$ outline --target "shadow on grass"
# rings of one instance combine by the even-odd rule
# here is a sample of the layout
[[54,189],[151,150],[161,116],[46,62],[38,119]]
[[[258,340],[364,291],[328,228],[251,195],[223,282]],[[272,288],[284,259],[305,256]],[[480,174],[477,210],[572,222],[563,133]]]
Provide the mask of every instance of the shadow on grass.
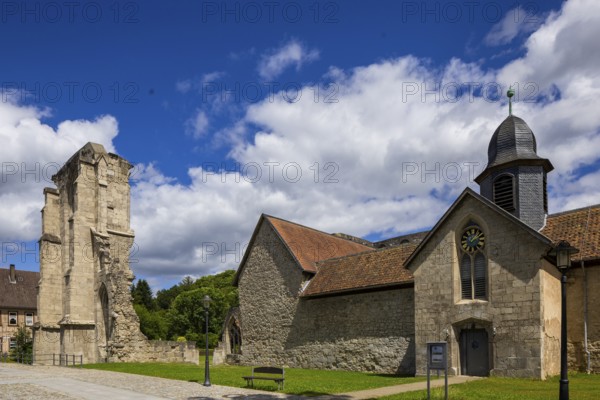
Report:
[[[325,400],[347,400],[351,398],[350,396],[335,395],[331,395],[314,392],[305,392],[301,394],[285,394],[281,393],[280,395],[260,394],[254,394],[250,395],[238,394],[224,395],[222,398],[246,400],[260,400],[283,399],[291,400],[296,399],[304,399],[308,397],[316,400],[320,399]],[[214,397],[190,397],[186,400],[214,400]]]
[[376,376],[386,378],[419,378],[414,375],[406,374],[399,375],[397,374],[390,374],[376,373],[372,373],[369,375]]

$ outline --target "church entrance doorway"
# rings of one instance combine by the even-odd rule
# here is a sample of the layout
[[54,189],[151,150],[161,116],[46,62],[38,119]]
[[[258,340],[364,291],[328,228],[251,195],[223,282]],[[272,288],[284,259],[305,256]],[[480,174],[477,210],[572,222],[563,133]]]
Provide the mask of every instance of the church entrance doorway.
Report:
[[466,329],[461,331],[460,338],[460,349],[461,371],[462,375],[479,376],[489,376],[489,348],[488,335],[486,329]]

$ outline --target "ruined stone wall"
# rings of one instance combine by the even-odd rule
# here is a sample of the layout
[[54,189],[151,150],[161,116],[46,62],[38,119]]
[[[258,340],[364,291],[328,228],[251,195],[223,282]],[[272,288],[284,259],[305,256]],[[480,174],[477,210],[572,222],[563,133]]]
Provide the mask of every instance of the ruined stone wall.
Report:
[[410,288],[314,299],[299,299],[300,288],[308,276],[301,271],[268,223],[263,222],[252,246],[239,280],[240,311],[243,334],[241,363],[248,365],[280,365],[292,367],[370,371],[385,373],[414,373],[413,334],[414,330],[413,293]]
[[61,238],[62,233],[59,215],[60,209],[59,193],[57,189],[44,188],[45,204],[42,210],[42,235],[39,242],[40,248],[40,271],[40,278],[37,303],[38,311],[38,320],[32,332],[34,340],[34,352],[39,360],[50,356],[61,352],[60,345],[60,327],[58,323],[63,317],[63,281],[64,277],[62,263],[62,255],[64,250]]
[[[449,348],[449,365],[453,374],[461,374],[459,335],[463,329],[483,329],[487,331],[491,375],[541,378],[545,376],[541,359],[542,340],[541,289],[539,270],[541,266],[540,256],[545,250],[544,246],[521,227],[496,213],[473,198],[467,197],[453,211],[409,266],[415,277],[415,333],[417,374],[426,374],[426,342],[447,340]],[[461,300],[457,244],[462,229],[471,218],[481,226],[486,236],[485,253],[488,257],[487,300]]]
[[[584,351],[584,274],[579,264],[570,269],[568,274],[567,293],[568,348],[569,352],[569,370],[585,371],[587,367],[587,356]],[[600,373],[600,315],[598,311],[600,307],[600,266],[595,265],[586,267],[588,300],[588,349],[590,352],[591,372]]]
[[139,329],[139,319],[133,307],[129,288],[134,277],[129,267],[129,254],[134,242],[134,233],[130,228],[130,209],[129,162],[114,154],[107,153],[101,145],[88,143],[71,158],[53,178],[58,189],[45,189],[46,202],[42,213],[43,231],[40,241],[41,261],[40,266],[41,278],[38,297],[39,323],[34,329],[34,350],[37,360],[42,362],[52,353],[83,355],[83,363],[91,363],[108,361],[191,360],[198,364],[198,352],[193,347],[149,342]]

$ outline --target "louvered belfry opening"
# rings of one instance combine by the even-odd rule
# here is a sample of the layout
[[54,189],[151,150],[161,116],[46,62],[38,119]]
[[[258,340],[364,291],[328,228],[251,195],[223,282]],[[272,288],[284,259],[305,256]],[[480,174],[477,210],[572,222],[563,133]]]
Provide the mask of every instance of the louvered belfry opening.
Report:
[[543,175],[543,202],[544,212],[547,213],[548,213],[548,205],[547,186],[547,176],[545,172]]
[[493,191],[493,199],[495,204],[507,211],[511,212],[515,210],[514,191],[514,177],[510,175],[503,175],[494,180]]
[[465,253],[462,258],[460,267],[461,285],[461,293],[462,299],[472,299],[472,285],[471,262],[471,256]]
[[473,281],[474,285],[474,299],[485,300],[486,298],[486,269],[487,264],[485,256],[481,252],[477,252],[474,258],[474,277]]

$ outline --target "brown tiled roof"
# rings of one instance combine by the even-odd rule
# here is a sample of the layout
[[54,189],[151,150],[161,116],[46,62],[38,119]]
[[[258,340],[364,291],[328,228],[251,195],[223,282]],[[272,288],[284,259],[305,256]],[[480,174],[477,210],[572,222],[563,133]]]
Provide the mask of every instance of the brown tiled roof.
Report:
[[341,238],[337,236],[274,217],[265,215],[266,218],[274,228],[288,247],[304,271],[312,272],[316,272],[316,262],[327,259],[373,250],[373,248],[359,243]]
[[301,295],[305,297],[319,296],[360,290],[364,290],[411,283],[413,279],[412,273],[403,266],[404,262],[417,246],[414,242],[394,247],[334,259],[326,260],[318,263],[318,272]]
[[554,241],[565,240],[581,251],[573,256],[573,261],[584,260],[596,260],[600,259],[600,205],[596,205],[584,208],[577,209],[555,214],[548,216],[546,225],[540,232]]
[[411,243],[417,245],[426,237],[429,231],[418,232],[394,237],[377,242],[373,243],[373,247],[377,248],[394,247],[403,244]]
[[41,275],[37,272],[24,271],[16,270],[16,283],[10,283],[10,270],[2,268],[0,271],[0,308],[5,309],[31,309],[33,310],[37,308],[37,292],[36,288]]

